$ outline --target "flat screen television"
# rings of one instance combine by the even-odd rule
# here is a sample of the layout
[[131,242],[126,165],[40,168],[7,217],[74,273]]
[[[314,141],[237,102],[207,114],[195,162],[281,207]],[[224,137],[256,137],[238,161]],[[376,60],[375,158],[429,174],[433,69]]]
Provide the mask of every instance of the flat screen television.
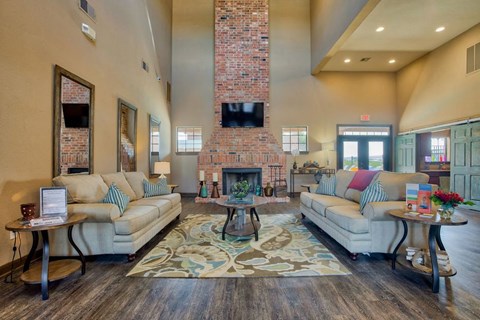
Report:
[[65,127],[70,128],[89,128],[89,104],[83,103],[63,103],[62,105]]
[[242,103],[222,103],[222,127],[264,127],[264,102],[250,102],[246,103],[244,102]]

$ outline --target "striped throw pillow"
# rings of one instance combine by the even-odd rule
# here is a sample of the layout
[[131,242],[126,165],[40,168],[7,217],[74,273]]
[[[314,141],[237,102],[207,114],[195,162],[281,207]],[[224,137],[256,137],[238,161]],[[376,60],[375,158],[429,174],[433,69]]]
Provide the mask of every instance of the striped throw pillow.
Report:
[[335,175],[331,175],[329,178],[327,175],[322,175],[318,186],[316,192],[317,194],[321,194],[334,196],[335,194],[335,188],[336,180]]
[[387,195],[379,181],[378,181],[368,186],[362,193],[361,191],[360,200],[360,210],[362,214],[365,207],[367,203],[372,202],[376,202],[387,201],[388,199],[388,195]]
[[130,198],[119,189],[116,184],[112,182],[105,197],[102,201],[104,203],[109,203],[117,205],[119,209],[121,214],[124,212],[129,202]]
[[144,197],[151,197],[161,195],[169,194],[171,193],[170,189],[167,184],[167,179],[165,178],[159,178],[157,183],[155,184],[150,182],[146,180],[143,180],[144,189],[144,193],[145,193]]

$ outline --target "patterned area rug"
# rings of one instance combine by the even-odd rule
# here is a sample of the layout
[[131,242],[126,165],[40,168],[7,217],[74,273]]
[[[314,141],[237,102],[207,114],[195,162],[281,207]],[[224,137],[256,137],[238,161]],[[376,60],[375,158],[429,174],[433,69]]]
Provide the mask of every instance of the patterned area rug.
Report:
[[206,215],[196,214],[188,216],[176,227],[129,272],[126,276],[140,277],[208,278],[231,277],[287,277],[337,275],[346,275],[351,273],[322,245],[294,215],[290,214],[260,215],[261,228],[259,232],[259,240],[255,241],[253,237],[237,237],[226,235],[226,241],[221,240],[221,234],[226,215]]

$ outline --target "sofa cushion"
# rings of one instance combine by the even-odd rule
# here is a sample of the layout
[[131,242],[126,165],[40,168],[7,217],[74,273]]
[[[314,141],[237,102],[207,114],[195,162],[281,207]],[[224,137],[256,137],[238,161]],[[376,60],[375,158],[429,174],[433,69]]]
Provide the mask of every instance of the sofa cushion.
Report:
[[181,195],[178,193],[171,193],[169,194],[163,195],[155,197],[156,198],[165,199],[169,200],[172,204],[173,207],[181,202]]
[[144,192],[143,181],[147,179],[144,173],[142,172],[123,172],[124,175],[129,184],[133,190],[135,192],[136,196],[134,200],[143,198],[144,196]]
[[362,192],[358,190],[349,188],[345,193],[344,199],[345,197],[345,199],[353,201],[357,203],[360,203],[360,197]]
[[379,171],[362,170],[358,170],[355,174],[352,180],[348,186],[348,188],[357,190],[362,191],[366,189],[374,177]]
[[328,175],[322,175],[316,191],[317,194],[331,195],[335,195],[335,181],[336,183],[335,175],[333,175],[329,177],[326,176]]
[[373,183],[379,180],[382,185],[385,192],[387,193],[389,202],[390,201],[405,200],[406,187],[406,183],[417,183],[421,184],[428,183],[429,177],[427,174],[421,173],[401,173],[382,171],[375,178],[372,182]]
[[159,216],[161,216],[170,210],[173,206],[171,202],[171,201],[157,197],[151,197],[149,198],[145,198],[139,199],[130,203],[131,206],[152,206],[157,208],[159,212]]
[[127,235],[132,234],[144,228],[150,224],[158,218],[159,212],[157,208],[153,206],[141,206],[129,205],[122,216],[114,221],[114,225],[116,234]]
[[121,216],[123,214],[130,200],[129,196],[122,192],[117,186],[114,182],[112,182],[107,193],[105,197],[102,201],[104,203],[109,203],[117,205],[120,211]]
[[384,190],[380,182],[376,180],[376,182],[367,187],[361,194],[360,201],[360,210],[362,214],[364,209],[365,205],[370,202],[379,202],[386,201],[388,200],[388,196]]
[[343,170],[338,170],[336,174],[335,173],[336,178],[335,195],[339,197],[344,197],[347,190],[348,186],[352,180],[356,172]]
[[358,234],[361,233],[369,233],[369,220],[360,213],[358,204],[354,206],[336,206],[327,208],[326,213],[326,218],[334,223],[341,228],[350,232]]
[[167,179],[165,178],[159,178],[157,183],[152,183],[146,180],[143,181],[144,191],[144,196],[145,198],[150,197],[162,195],[171,193],[171,191],[167,184]]
[[313,198],[316,196],[315,194],[307,192],[301,192],[300,195],[300,200],[301,204],[302,204],[308,208],[311,208]]
[[129,197],[130,200],[134,200],[136,198],[136,194],[127,181],[123,173],[121,172],[116,172],[118,173],[103,174],[101,175],[105,183],[109,186],[113,183],[125,194]]
[[351,201],[338,197],[334,196],[322,195],[314,195],[313,199],[312,200],[311,208],[318,213],[323,216],[325,216],[325,211],[328,207],[335,206],[340,206],[357,205],[358,208],[358,204],[355,203]]
[[96,174],[86,175],[88,174],[74,174],[72,175],[64,175],[58,176],[53,179],[53,184],[56,186],[63,186],[67,187],[67,195],[69,203],[75,202],[80,203],[96,203],[101,202],[108,192],[108,187],[103,180],[100,175]]

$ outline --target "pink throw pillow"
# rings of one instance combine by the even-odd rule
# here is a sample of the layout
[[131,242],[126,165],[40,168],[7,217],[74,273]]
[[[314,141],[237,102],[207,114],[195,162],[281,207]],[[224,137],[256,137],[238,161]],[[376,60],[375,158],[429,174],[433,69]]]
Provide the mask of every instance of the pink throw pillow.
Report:
[[354,177],[350,183],[348,187],[349,188],[361,191],[365,190],[368,186],[372,180],[374,176],[378,173],[378,171],[360,170],[355,173]]

